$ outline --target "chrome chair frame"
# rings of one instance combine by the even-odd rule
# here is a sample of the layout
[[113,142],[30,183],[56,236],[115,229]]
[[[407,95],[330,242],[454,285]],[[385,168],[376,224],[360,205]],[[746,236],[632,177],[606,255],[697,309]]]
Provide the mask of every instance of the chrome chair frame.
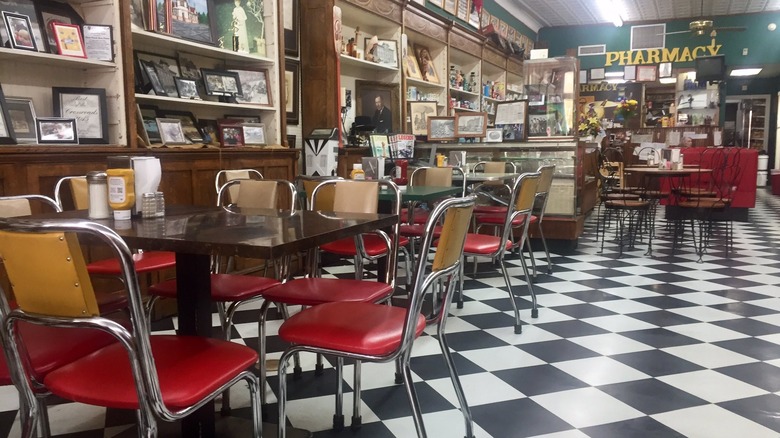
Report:
[[[226,183],[235,179],[264,179],[262,173],[255,169],[249,168],[244,169],[224,169],[217,172],[215,176],[215,189],[216,193],[219,193],[220,189]],[[231,179],[227,179],[230,172],[246,172],[248,176],[244,177],[240,177]],[[221,177],[225,177],[225,181],[221,182]],[[256,178],[252,178],[253,175]]]
[[[403,382],[410,405],[418,437],[427,437],[420,407],[412,379],[410,364],[412,348],[415,337],[417,317],[421,312],[425,294],[435,284],[444,281],[446,285],[438,314],[437,336],[464,418],[467,438],[474,438],[472,416],[450,352],[446,337],[447,310],[451,303],[455,285],[455,278],[461,270],[462,258],[456,257],[452,265],[426,274],[427,257],[421,256],[416,264],[412,292],[410,297],[400,347],[386,356],[365,355],[303,345],[293,345],[287,348],[280,359],[279,370],[279,388],[278,405],[279,409],[278,438],[286,438],[287,364],[290,357],[299,352],[311,352],[321,354],[337,355],[337,376],[338,381],[337,398],[341,397],[343,374],[343,359],[348,358],[357,360],[383,363],[399,360],[402,367]],[[449,208],[473,208],[475,197],[447,199],[435,207],[426,223],[426,233],[421,248],[421,254],[429,254],[431,247],[434,226]],[[360,404],[359,367],[355,366],[355,405]]]
[[63,185],[67,182],[74,180],[82,179],[86,180],[86,175],[79,175],[75,176],[66,176],[59,179],[56,184],[54,189],[55,201],[59,206],[62,212],[64,210],[62,194]]
[[[81,220],[50,220],[42,221],[1,219],[0,230],[14,232],[51,233],[55,232],[84,234],[89,235],[106,244],[118,259],[122,270],[122,279],[129,297],[132,331],[111,319],[95,316],[80,318],[46,316],[27,313],[20,309],[12,310],[2,301],[3,311],[6,316],[2,327],[3,345],[10,360],[8,365],[17,369],[13,373],[19,378],[26,375],[23,370],[28,369],[29,360],[20,342],[17,346],[16,320],[53,327],[80,327],[97,329],[114,336],[127,352],[136,388],[140,408],[137,412],[140,436],[155,437],[157,433],[157,418],[171,422],[179,420],[189,415],[241,380],[247,381],[252,406],[254,435],[260,437],[262,432],[259,398],[259,381],[251,370],[244,371],[212,392],[209,396],[192,406],[178,411],[171,411],[163,401],[151,348],[149,323],[144,310],[143,301],[130,249],[118,234],[102,224]],[[36,421],[39,415],[38,406],[28,380],[25,376],[16,382],[29,407],[26,431],[22,437],[34,437]]]
[[[0,196],[0,204],[4,201],[25,200],[29,201],[33,200],[38,201],[52,208],[55,212],[59,213],[63,211],[59,203],[58,203],[53,199],[49,197],[44,195],[32,194],[25,194],[27,195],[22,195]],[[4,216],[0,213],[0,217],[12,217],[10,216]]]

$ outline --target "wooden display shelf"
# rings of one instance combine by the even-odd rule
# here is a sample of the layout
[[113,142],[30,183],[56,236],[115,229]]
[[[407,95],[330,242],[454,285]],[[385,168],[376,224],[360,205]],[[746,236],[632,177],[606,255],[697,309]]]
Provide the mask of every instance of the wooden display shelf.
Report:
[[105,68],[114,71],[117,67],[114,62],[101,61],[67,56],[49,53],[6,48],[0,48],[0,61],[5,62],[23,62],[31,64],[44,64],[53,68],[86,69],[96,69]]
[[470,112],[480,112],[479,110],[475,109],[466,108],[460,107],[453,107],[453,110],[457,111]]
[[135,93],[135,99],[139,102],[149,102],[168,103],[175,106],[196,107],[201,107],[222,108],[230,110],[244,110],[270,112],[277,112],[276,108],[272,106],[255,105],[253,104],[218,102],[206,100],[184,99],[166,96],[141,94]]
[[384,65],[368,61],[352,57],[347,55],[341,54],[340,57],[341,63],[344,65],[360,68],[380,71],[389,72],[398,72],[399,68]]
[[416,102],[430,102],[437,103],[435,104],[439,107],[443,107],[447,105],[441,103],[437,101],[425,100],[408,100],[405,102],[409,103]]
[[450,88],[450,92],[454,94],[459,95],[473,97],[481,97],[481,94],[479,93],[467,91],[455,88]]
[[253,55],[248,53],[238,52],[218,47],[190,41],[164,34],[152,32],[140,29],[132,29],[133,42],[136,49],[146,50],[146,47],[153,46],[156,53],[162,50],[177,51],[182,51],[220,60],[245,63],[259,63],[265,65],[272,65],[276,62],[270,58]]
[[414,78],[406,77],[407,85],[410,85],[420,87],[440,89],[444,89],[445,85],[438,84],[418,79]]

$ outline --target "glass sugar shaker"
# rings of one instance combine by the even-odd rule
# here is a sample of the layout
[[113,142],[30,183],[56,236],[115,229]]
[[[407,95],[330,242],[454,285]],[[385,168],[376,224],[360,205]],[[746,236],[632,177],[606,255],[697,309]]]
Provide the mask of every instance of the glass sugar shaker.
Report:
[[87,172],[88,194],[89,199],[88,216],[91,219],[107,219],[110,215],[110,211],[108,203],[108,191],[107,176],[105,172],[97,171]]

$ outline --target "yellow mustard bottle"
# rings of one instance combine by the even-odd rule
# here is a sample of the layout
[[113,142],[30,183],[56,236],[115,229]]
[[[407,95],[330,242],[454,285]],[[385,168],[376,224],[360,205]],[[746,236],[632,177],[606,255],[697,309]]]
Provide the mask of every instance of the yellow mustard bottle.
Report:
[[111,162],[109,162],[109,167],[106,171],[108,186],[108,195],[109,205],[113,210],[114,220],[130,220],[132,210],[135,205],[134,180],[134,170],[130,168],[129,157],[123,157],[121,161],[118,159],[115,163],[127,160],[126,164],[117,164],[117,167],[113,167]]
[[357,180],[365,180],[365,173],[363,169],[362,168],[362,164],[357,163],[353,165],[353,169],[350,174],[350,179]]

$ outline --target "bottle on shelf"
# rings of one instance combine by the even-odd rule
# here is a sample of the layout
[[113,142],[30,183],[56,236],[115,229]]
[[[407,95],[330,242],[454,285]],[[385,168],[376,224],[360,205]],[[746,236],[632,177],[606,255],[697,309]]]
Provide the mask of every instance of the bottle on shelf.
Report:
[[350,179],[357,180],[365,180],[365,173],[362,168],[362,164],[360,163],[356,163],[354,164],[353,165],[353,169],[350,174]]
[[450,87],[453,88],[457,87],[457,76],[454,65],[451,65],[449,75]]
[[470,75],[470,79],[469,81],[470,87],[469,87],[471,92],[477,92],[478,88],[477,87],[476,77],[475,72],[471,72]]

